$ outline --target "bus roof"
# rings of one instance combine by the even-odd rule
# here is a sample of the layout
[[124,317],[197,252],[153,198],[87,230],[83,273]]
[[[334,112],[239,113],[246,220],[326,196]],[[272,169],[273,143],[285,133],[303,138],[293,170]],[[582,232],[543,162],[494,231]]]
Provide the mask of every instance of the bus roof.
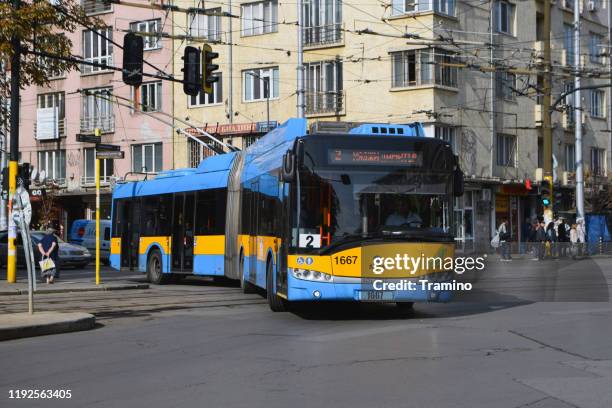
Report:
[[196,169],[190,168],[165,171],[158,174],[154,179],[130,182],[117,184],[113,192],[113,199],[152,195],[176,192],[191,191],[227,187],[228,176],[230,168],[237,153],[232,152],[224,154],[212,156],[202,161]]

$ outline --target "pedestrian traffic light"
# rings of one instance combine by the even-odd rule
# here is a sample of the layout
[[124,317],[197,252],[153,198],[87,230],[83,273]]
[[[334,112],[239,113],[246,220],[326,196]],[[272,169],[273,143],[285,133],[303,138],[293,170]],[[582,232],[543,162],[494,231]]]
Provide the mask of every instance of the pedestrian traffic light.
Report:
[[187,46],[184,51],[184,55],[182,58],[184,62],[182,71],[183,73],[183,89],[185,94],[192,96],[197,96],[200,92],[202,87],[201,66],[201,52],[197,47]]
[[545,179],[541,181],[540,188],[540,195],[542,204],[545,208],[551,205],[551,194],[552,188],[550,180],[546,179]]
[[202,89],[205,93],[210,94],[213,92],[213,84],[219,80],[219,78],[216,74],[215,71],[219,69],[219,65],[213,63],[213,60],[219,57],[219,55],[217,52],[213,52],[211,47],[209,44],[205,44],[202,48]]
[[143,81],[143,48],[144,46],[143,37],[130,32],[124,36],[123,55],[123,64],[122,79],[125,84],[133,86],[140,86]]

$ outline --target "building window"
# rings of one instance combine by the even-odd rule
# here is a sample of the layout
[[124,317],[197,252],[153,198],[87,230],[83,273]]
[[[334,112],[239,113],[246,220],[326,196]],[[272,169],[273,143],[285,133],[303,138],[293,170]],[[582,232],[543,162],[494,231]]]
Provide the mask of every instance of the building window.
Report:
[[162,108],[162,81],[156,81],[154,82],[147,82],[142,84],[140,88],[140,92],[141,96],[140,100],[141,106],[141,111],[145,112],[160,111]]
[[456,129],[455,127],[435,125],[434,136],[438,139],[443,140],[449,144],[452,148],[453,152],[456,154],[457,150],[456,145]]
[[343,108],[343,81],[342,62],[336,60],[305,64],[306,86],[306,113],[312,114],[330,112],[340,112]]
[[342,0],[305,0],[303,3],[305,21],[303,31],[304,41],[304,45],[308,46],[337,43],[341,41],[342,37]]
[[130,23],[130,31],[138,33],[143,37],[144,50],[152,50],[161,48],[161,19],[152,19],[154,20],[149,20]]
[[515,74],[504,71],[498,73],[497,80],[497,86],[499,97],[505,100],[510,101],[516,101],[516,97],[517,79]]
[[93,132],[97,127],[104,132],[112,132],[114,128],[114,120],[112,104],[112,88],[97,88],[85,90],[82,97],[81,128],[81,132]]
[[572,125],[575,123],[575,119],[574,100],[575,93],[571,93],[574,89],[575,85],[573,81],[569,81],[564,83],[564,91],[568,95],[564,98],[565,110],[565,115],[567,115],[567,121],[568,125]]
[[223,95],[222,90],[223,90],[222,81],[222,73],[217,73],[218,81],[212,84],[213,93],[209,94],[202,92],[195,96],[188,96],[188,107],[195,107],[216,104],[222,103],[223,99]]
[[453,55],[440,49],[422,49],[420,50],[411,50],[391,53],[392,59],[392,87],[405,87],[435,84],[453,87],[457,87],[458,68],[446,65],[444,65],[453,62]]
[[496,142],[497,160],[497,166],[516,167],[516,135],[501,134],[497,134]]
[[[57,92],[53,93],[41,94],[37,96],[37,116],[36,129],[37,139],[42,140],[41,133],[39,132],[43,130],[38,128],[41,126],[45,126],[47,132],[44,132],[49,139],[54,139],[65,135],[65,92]],[[52,137],[48,137],[49,135],[48,130],[52,131]]]
[[569,172],[575,172],[576,163],[575,162],[575,145],[573,144],[565,144],[565,170]]
[[399,15],[413,13],[415,12],[434,11],[438,13],[447,15],[454,16],[455,12],[455,0],[430,0],[426,1],[410,0],[392,0],[392,15],[396,16]]
[[568,24],[564,24],[564,47],[566,54],[566,58],[565,65],[574,65],[575,54],[574,49],[574,29],[573,25]]
[[498,32],[510,35],[514,35],[515,32],[514,27],[515,9],[515,5],[509,2],[505,1],[497,1],[496,7],[497,19],[497,30]]
[[274,32],[278,30],[277,26],[278,22],[278,4],[277,0],[270,0],[266,1],[243,4],[241,6],[241,16],[242,36],[251,36]]
[[153,172],[158,172],[162,171],[163,162],[162,155],[162,143],[152,143],[150,144],[144,144],[132,145],[132,171],[148,173]]
[[112,11],[112,4],[110,1],[100,0],[82,0],[82,6],[85,13],[89,15],[94,14],[103,13]]
[[[83,175],[82,184],[95,184],[95,148],[85,148],[83,152],[84,159],[83,168]],[[110,182],[110,178],[114,175],[114,163],[113,159],[100,159],[100,181],[104,183]]]
[[[108,27],[97,30],[91,30],[83,31],[82,39],[83,49],[83,57],[85,61],[105,65],[112,66],[113,62],[112,57],[113,53],[113,49],[111,41],[112,39],[112,28]],[[97,66],[83,65],[82,68],[82,73],[90,73],[103,71],[107,71],[107,68]]]
[[601,90],[595,90],[591,90],[590,95],[590,112],[591,116],[598,118],[605,118],[605,91]]
[[205,13],[188,13],[188,20],[189,34],[191,37],[204,38],[213,41],[221,41],[221,8],[207,9]]
[[591,169],[592,175],[597,176],[605,176],[605,149],[597,148],[591,148]]
[[65,182],[66,167],[65,154],[65,150],[52,150],[48,151],[38,151],[38,171],[40,172],[45,171],[45,179],[54,181],[59,184],[64,184]]
[[[253,101],[264,100],[269,97],[272,98],[277,98],[279,95],[279,71],[278,67],[271,67],[273,68],[268,68],[249,70],[243,71],[243,89],[244,101]],[[266,90],[266,86],[265,81],[269,81],[270,88],[269,90],[270,96]]]
[[596,33],[590,33],[589,40],[589,56],[590,62],[598,64],[603,64],[603,57],[604,53],[603,42],[603,36]]

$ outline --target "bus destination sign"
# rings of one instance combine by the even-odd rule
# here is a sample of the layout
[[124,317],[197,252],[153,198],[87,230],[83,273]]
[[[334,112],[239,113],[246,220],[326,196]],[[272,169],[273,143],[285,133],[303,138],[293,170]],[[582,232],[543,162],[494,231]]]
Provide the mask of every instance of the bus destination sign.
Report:
[[353,164],[378,165],[422,166],[422,152],[414,151],[396,151],[386,150],[364,149],[339,149],[328,149],[328,159],[330,164],[350,165]]

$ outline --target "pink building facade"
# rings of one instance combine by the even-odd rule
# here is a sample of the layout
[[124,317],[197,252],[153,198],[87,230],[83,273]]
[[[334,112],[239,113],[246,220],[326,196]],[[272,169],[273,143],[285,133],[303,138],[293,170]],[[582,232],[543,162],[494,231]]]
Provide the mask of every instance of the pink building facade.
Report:
[[[172,128],[155,118],[169,120],[159,112],[172,112],[172,82],[145,77],[143,85],[137,90],[122,83],[122,72],[83,65],[79,71],[72,71],[54,78],[48,87],[27,87],[21,95],[20,140],[20,162],[28,162],[34,167],[36,177],[31,187],[46,190],[47,198],[33,197],[34,217],[32,225],[36,226],[42,207],[48,205],[49,195],[53,196],[53,220],[67,231],[74,219],[95,217],[95,157],[94,144],[77,142],[77,134],[93,135],[97,128],[101,130],[101,143],[119,145],[124,153],[124,159],[101,160],[102,193],[101,198],[101,219],[110,219],[111,187],[116,177],[122,178],[130,173],[153,173],[173,168],[172,139]],[[69,35],[73,43],[73,54],[95,63],[121,67],[123,37],[128,30],[150,33],[160,32],[165,21],[163,11],[85,1],[83,5],[86,11],[102,19],[107,27],[96,32],[83,27]],[[171,40],[154,35],[144,37],[144,59],[162,72],[171,74],[173,58]],[[158,74],[155,69],[145,64],[144,73]],[[143,177],[143,174],[134,174],[133,177]]]

